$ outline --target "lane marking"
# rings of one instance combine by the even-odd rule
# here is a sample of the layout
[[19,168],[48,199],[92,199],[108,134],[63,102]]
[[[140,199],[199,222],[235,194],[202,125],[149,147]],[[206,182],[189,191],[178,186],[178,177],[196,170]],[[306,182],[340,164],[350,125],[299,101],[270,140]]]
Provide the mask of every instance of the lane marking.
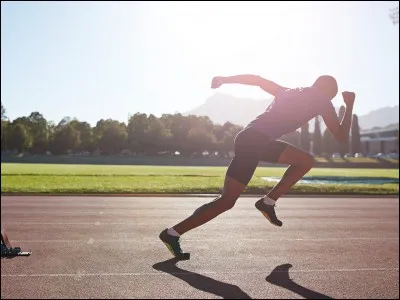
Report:
[[[334,211],[326,212],[327,208],[323,207],[322,208],[313,210],[307,209],[307,210],[292,209],[292,208],[277,210],[280,214],[285,216],[287,212],[289,217],[292,212],[296,213],[301,212],[303,216],[318,217],[329,217],[333,216],[346,217],[350,218],[355,216],[364,215],[374,215],[374,210],[372,209],[367,210],[365,209],[350,210],[347,208],[339,208]],[[65,211],[65,208],[61,207],[57,210],[44,210],[41,208],[29,208],[25,210],[8,209],[1,208],[3,212],[9,215],[14,214],[64,214],[62,213],[71,214],[79,213],[84,214],[99,213],[97,209],[82,211],[79,207],[72,209],[67,209],[70,211]],[[113,214],[143,213],[159,214],[160,211],[165,212],[173,212],[178,214],[182,212],[187,213],[192,213],[196,209],[187,208],[179,210],[175,206],[174,209],[166,208],[153,208],[133,207],[129,207],[124,210],[119,206],[120,210],[113,209],[112,207],[108,207],[108,213]],[[229,216],[236,217],[244,214],[247,216],[253,216],[257,215],[257,211],[252,210],[233,211]],[[399,217],[399,212],[392,207],[390,207],[383,213]],[[313,215],[306,214],[313,211]],[[347,209],[345,214],[342,209]]]
[[[244,241],[248,242],[257,241],[321,241],[326,241],[359,240],[399,240],[399,237],[341,237],[335,238],[261,238],[241,238],[236,242]],[[96,243],[100,242],[103,243],[110,243],[114,242],[123,243],[136,243],[140,242],[151,243],[157,243],[161,242],[157,239],[151,239],[147,238],[141,239],[126,239],[128,238],[120,239],[103,239],[96,240]],[[15,243],[75,243],[84,242],[84,240],[10,240],[10,242]],[[214,241],[223,242],[227,242],[231,240],[225,239],[211,238],[213,239],[185,239],[184,242],[210,242]]]
[[87,243],[89,244],[93,244],[94,243],[94,239],[93,238],[89,238],[88,242]]
[[[369,219],[369,221],[352,221],[344,220],[338,221],[330,220],[318,221],[289,219],[291,220],[286,220],[284,224],[287,224],[300,222],[306,224],[337,224],[337,223],[345,225],[352,224],[369,224],[373,225],[380,224],[392,224],[399,225],[398,219],[391,221],[382,221],[376,220],[376,221]],[[12,221],[8,222],[3,220],[3,223],[9,224],[22,225],[93,225],[96,223],[90,222],[14,222]],[[148,226],[156,224],[154,222],[149,223],[137,222],[138,223],[132,222],[102,222],[103,225],[131,225]],[[213,224],[219,225],[226,224],[227,226],[230,220],[226,218],[226,222],[216,223]],[[237,225],[241,223],[234,223]],[[256,226],[256,223],[254,223],[254,226]],[[249,226],[253,226],[251,223]]]
[[[159,271],[160,272],[124,273],[58,273],[52,274],[48,273],[38,274],[2,274],[1,276],[2,278],[7,277],[71,277],[76,278],[78,275],[80,278],[85,277],[100,277],[105,276],[109,277],[114,276],[140,276],[163,275],[167,276],[171,275],[190,276],[205,275],[216,274],[214,275],[225,274],[234,274],[238,275],[251,274],[266,274],[266,271],[224,271],[220,272],[212,271],[207,271],[194,273],[188,270],[187,272],[175,272],[167,273]],[[289,273],[303,273],[326,272],[330,273],[337,272],[364,272],[395,271],[399,271],[399,268],[361,268],[349,269],[315,269],[305,270],[307,269],[299,270],[290,270]],[[288,271],[280,271],[276,271],[276,273],[288,273]]]
[[[41,201],[47,201],[64,200],[63,198],[70,199],[66,201],[76,201],[83,198],[90,201],[105,200],[119,198],[118,200],[136,201],[141,200],[145,200],[139,198],[157,198],[160,200],[170,201],[171,199],[182,198],[195,198],[200,199],[205,197],[210,198],[215,198],[220,196],[220,194],[173,194],[165,193],[161,194],[141,193],[107,194],[87,193],[82,194],[78,193],[56,193],[52,194],[34,193],[14,193],[3,193],[2,201],[30,201],[25,199],[40,198]],[[281,198],[284,199],[288,199],[296,201],[298,199],[304,199],[308,202],[311,202],[325,200],[335,200],[338,198],[342,200],[353,200],[357,201],[361,198],[365,200],[372,200],[377,198],[382,199],[399,199],[399,195],[374,195],[368,194],[362,195],[353,195],[349,194],[341,195],[334,194],[330,195],[324,194],[287,194]],[[264,196],[263,194],[244,194],[239,197],[242,198],[260,198]],[[169,199],[163,199],[165,198],[171,198]]]
[[[100,222],[71,222],[69,223],[57,222],[11,222],[6,222],[7,224],[24,225],[100,225]],[[145,223],[130,223],[116,222],[104,223],[103,221],[102,225],[138,225],[149,226],[149,224]]]
[[5,207],[13,207],[34,208],[40,208],[52,206],[54,208],[70,208],[89,207],[93,208],[106,207],[113,207],[117,208],[122,206],[116,205],[112,206],[104,204],[93,204],[73,203],[67,203],[63,202],[55,203],[54,202],[50,203],[36,203],[38,202],[33,203],[29,201],[30,202],[24,203],[13,203],[3,204],[0,206]]

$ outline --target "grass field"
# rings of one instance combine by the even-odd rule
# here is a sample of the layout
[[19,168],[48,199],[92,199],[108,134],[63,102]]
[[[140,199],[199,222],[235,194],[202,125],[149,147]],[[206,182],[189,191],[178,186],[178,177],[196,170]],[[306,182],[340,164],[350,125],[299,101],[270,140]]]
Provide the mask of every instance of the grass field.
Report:
[[[2,163],[1,168],[1,187],[2,193],[69,193],[73,194],[92,193],[220,193],[227,167],[221,167],[139,166],[80,165],[42,164],[20,164]],[[323,185],[297,184],[289,193],[302,194],[326,193],[331,194],[398,194],[398,184],[368,185],[345,185],[339,184]],[[398,169],[344,169],[314,168],[306,176],[333,176],[382,177],[399,178]],[[261,177],[268,176],[279,177],[283,175],[285,168],[270,168],[260,167],[256,171],[254,176],[244,193],[265,193],[274,183],[263,181]]]

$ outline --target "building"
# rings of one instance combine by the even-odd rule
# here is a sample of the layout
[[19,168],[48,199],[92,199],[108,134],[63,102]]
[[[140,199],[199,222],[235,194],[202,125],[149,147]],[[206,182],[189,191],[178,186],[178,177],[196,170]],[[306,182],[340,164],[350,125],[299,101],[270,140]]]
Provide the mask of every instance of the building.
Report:
[[360,137],[362,148],[363,154],[375,154],[382,153],[386,154],[391,153],[399,153],[399,127],[398,125],[385,128],[372,130],[360,131]]

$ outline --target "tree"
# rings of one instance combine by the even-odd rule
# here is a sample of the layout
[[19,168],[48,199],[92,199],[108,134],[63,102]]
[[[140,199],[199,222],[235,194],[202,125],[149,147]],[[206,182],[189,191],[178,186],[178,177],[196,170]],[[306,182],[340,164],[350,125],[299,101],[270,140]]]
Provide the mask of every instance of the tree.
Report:
[[79,132],[80,136],[80,143],[78,147],[77,146],[77,150],[84,151],[90,151],[90,152],[95,150],[94,148],[93,131],[89,123],[85,122],[81,122],[76,119],[75,119],[70,122],[70,123],[73,128]]
[[301,149],[307,152],[310,152],[310,137],[309,128],[309,124],[307,121],[302,127],[301,125],[300,134],[300,143]]
[[218,151],[220,155],[226,155],[231,151],[233,150],[234,142],[234,140],[236,136],[243,128],[244,127],[240,126],[234,124],[230,122],[227,122],[222,125],[214,125],[212,131],[215,138],[214,147],[213,151],[214,150]]
[[8,131],[9,129],[9,122],[6,120],[1,120],[1,150],[7,150],[8,148],[7,138],[9,135]]
[[[33,112],[28,116],[19,117],[11,123],[5,118],[5,110],[2,105],[2,122],[1,149],[6,150],[31,151],[35,153],[42,153],[49,150],[55,154],[62,154],[71,151],[93,151],[98,148],[103,154],[114,155],[127,148],[146,155],[151,155],[166,151],[173,152],[178,151],[183,155],[201,154],[205,150],[212,152],[217,151],[220,155],[224,156],[233,150],[234,138],[244,127],[228,122],[222,125],[213,123],[208,117],[191,115],[185,116],[178,114],[165,114],[160,117],[138,113],[131,115],[127,123],[109,119],[98,121],[94,128],[89,123],[65,117],[56,125],[52,121],[48,121],[38,112]],[[281,139],[309,152],[311,137],[313,141],[312,151],[315,155],[328,154],[335,152],[347,153],[347,150],[340,150],[340,146],[327,129],[322,136],[320,125],[320,117],[315,118],[313,137],[310,136],[308,123],[299,130],[285,135]],[[359,138],[358,118],[354,114],[351,132],[351,147],[360,153],[360,142],[353,142]],[[343,105],[339,112],[339,118],[343,117],[345,109]]]
[[51,152],[58,154],[64,154],[68,152],[68,151],[72,151],[76,150],[79,146],[81,142],[80,137],[80,132],[74,128],[74,127],[70,122],[70,118],[66,117],[61,120],[58,125],[54,128],[54,132],[53,136],[51,140],[50,147]]
[[47,150],[51,150],[51,146],[55,136],[57,129],[57,127],[53,121],[49,121],[48,124],[49,140],[49,149]]
[[81,142],[80,137],[80,132],[74,128],[71,124],[68,124],[62,128],[59,132],[59,136],[62,142],[64,150],[71,151],[72,151],[76,150],[79,146]]
[[207,132],[202,128],[193,128],[189,130],[187,142],[185,147],[190,154],[196,153],[199,155],[205,150],[209,150],[211,145],[211,138],[209,133]]
[[162,120],[158,118],[151,114],[148,116],[145,114],[137,113],[129,118],[127,128],[128,137],[127,140],[128,147],[133,151],[141,153],[151,154],[155,154],[161,151],[167,150],[169,147],[168,141],[170,137],[170,134]]
[[170,147],[169,140],[171,136],[169,131],[162,120],[158,118],[151,114],[148,116],[145,114],[137,113],[129,118],[127,127],[127,131],[128,135],[127,142],[128,146],[132,151],[149,154],[154,154],[160,151],[166,150]]
[[212,150],[216,148],[212,145],[215,143],[215,137],[213,133],[213,129],[214,125],[208,117],[204,116],[198,116],[192,115],[187,117],[186,116],[190,128],[188,132],[188,136],[185,144],[185,148],[189,155],[190,154],[196,153],[199,155],[206,150]]
[[188,142],[189,131],[192,127],[190,123],[190,116],[184,116],[178,113],[173,115],[167,114],[162,115],[161,119],[165,126],[168,131],[170,132],[171,136],[169,140],[169,146],[170,151],[177,151],[184,155],[189,155]]
[[[335,140],[336,149],[335,152],[339,152],[340,153],[342,157],[347,153],[350,151],[349,139],[345,140],[347,141],[341,143]],[[342,120],[345,114],[346,109],[345,106],[342,105],[339,110],[339,115],[338,117],[340,122]]]
[[126,145],[127,137],[128,137],[127,130],[125,123],[110,119],[105,120],[101,119],[101,120],[97,122],[94,132],[95,138],[97,142],[97,146],[101,151],[103,153],[109,155],[120,153]]
[[17,150],[19,153],[23,152],[28,149],[31,145],[32,143],[32,139],[28,130],[23,122],[15,121],[10,125],[8,132],[7,142],[8,142],[9,149],[13,150]]
[[330,155],[336,151],[335,146],[336,148],[336,142],[334,138],[327,128],[325,130],[323,136],[323,153]]
[[127,144],[130,150],[135,152],[144,153],[146,147],[145,145],[147,137],[146,137],[149,127],[147,115],[141,113],[137,113],[129,118],[127,128]]
[[169,132],[165,127],[164,123],[158,118],[151,114],[147,120],[148,127],[147,129],[147,133],[144,145],[144,149],[145,153],[150,154],[154,154],[168,149],[168,142],[171,136]]
[[315,117],[315,124],[313,136],[313,151],[314,155],[321,155],[322,153],[322,136],[320,126],[319,116]]
[[32,112],[27,119],[27,124],[29,128],[31,137],[33,142],[31,151],[34,153],[45,153],[48,148],[49,140],[49,134],[47,120],[43,116],[43,115],[38,112]]
[[6,111],[2,103],[1,104],[1,119],[2,121],[7,119],[6,112]]
[[7,149],[7,135],[8,125],[9,123],[6,116],[6,111],[2,103],[1,105],[1,150],[3,150]]
[[353,114],[351,130],[351,152],[354,154],[360,152],[361,152],[361,147],[360,130],[358,122],[358,116],[355,114]]

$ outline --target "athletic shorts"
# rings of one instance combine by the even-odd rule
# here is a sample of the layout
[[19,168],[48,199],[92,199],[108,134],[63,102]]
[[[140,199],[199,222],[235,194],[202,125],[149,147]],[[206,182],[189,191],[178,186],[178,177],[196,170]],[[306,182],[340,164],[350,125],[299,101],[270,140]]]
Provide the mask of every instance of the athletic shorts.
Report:
[[228,168],[226,175],[238,181],[247,186],[251,179],[260,161],[275,163],[277,163],[282,153],[289,144],[285,142],[269,138],[268,136],[257,131],[251,128],[246,128],[237,134],[234,141],[234,149],[235,155]]

